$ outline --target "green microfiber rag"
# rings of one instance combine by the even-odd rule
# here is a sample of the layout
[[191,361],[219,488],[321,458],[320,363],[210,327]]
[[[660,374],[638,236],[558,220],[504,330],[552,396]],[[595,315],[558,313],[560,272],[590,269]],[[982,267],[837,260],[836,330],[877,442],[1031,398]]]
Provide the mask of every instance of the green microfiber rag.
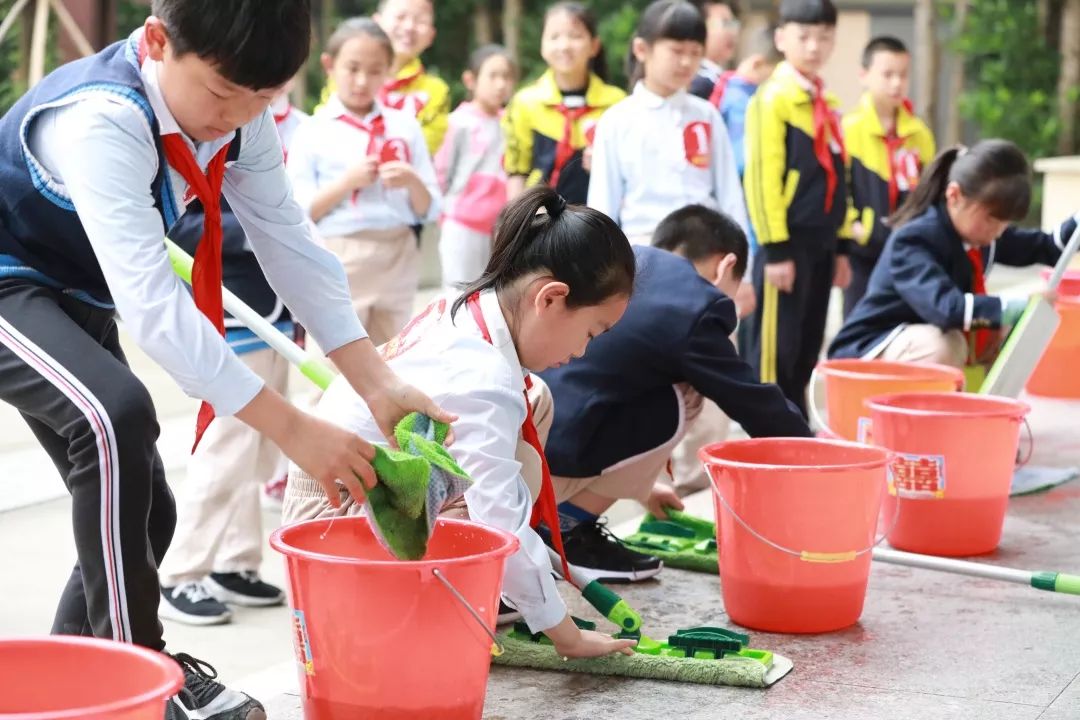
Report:
[[513,637],[507,631],[497,636],[505,652],[493,658],[493,663],[499,665],[613,676],[619,676],[714,685],[725,685],[762,688],[770,686],[789,672],[794,665],[788,658],[774,654],[770,666],[753,659],[738,657],[727,657],[717,660],[705,660],[648,655],[637,653],[629,656],[620,654],[600,658],[563,660],[551,645],[530,642]]
[[715,538],[715,525],[711,522],[674,510],[668,510],[669,520],[662,521],[649,514],[644,517],[638,531],[622,540],[630,549],[658,557],[667,567],[712,574],[718,574],[718,562]]
[[401,420],[395,428],[394,435],[400,450],[376,445],[373,466],[379,481],[367,494],[366,511],[376,537],[399,560],[418,560],[424,556],[437,518],[447,503],[463,495],[472,482],[443,446],[449,430],[448,426],[419,413],[412,413]]

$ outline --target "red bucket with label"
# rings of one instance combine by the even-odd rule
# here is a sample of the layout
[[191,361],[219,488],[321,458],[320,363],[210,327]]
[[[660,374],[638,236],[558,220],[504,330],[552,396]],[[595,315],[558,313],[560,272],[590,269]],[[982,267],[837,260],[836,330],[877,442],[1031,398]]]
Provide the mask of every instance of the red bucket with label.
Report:
[[930,393],[922,392],[878,396],[865,401],[872,420],[873,443],[896,452],[888,467],[888,491],[882,509],[882,517],[896,517],[895,525],[887,537],[894,548],[919,553],[949,556],[968,556],[993,552],[1000,540],[1018,448],[1021,424],[1030,407],[1013,399],[964,393]]

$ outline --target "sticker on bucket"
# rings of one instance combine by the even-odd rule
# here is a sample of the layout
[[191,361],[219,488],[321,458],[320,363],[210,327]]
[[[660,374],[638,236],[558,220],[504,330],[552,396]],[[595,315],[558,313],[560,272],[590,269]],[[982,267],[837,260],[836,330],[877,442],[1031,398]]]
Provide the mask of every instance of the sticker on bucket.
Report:
[[305,673],[310,676],[314,675],[313,660],[305,618],[304,614],[302,610],[293,610],[293,623],[294,635],[298,660],[303,665]]
[[857,421],[857,442],[864,444],[872,444],[872,419],[868,417],[859,417]]
[[897,453],[889,463],[887,477],[889,494],[905,498],[933,498],[940,499],[944,497],[946,485],[945,460],[943,455],[932,456]]

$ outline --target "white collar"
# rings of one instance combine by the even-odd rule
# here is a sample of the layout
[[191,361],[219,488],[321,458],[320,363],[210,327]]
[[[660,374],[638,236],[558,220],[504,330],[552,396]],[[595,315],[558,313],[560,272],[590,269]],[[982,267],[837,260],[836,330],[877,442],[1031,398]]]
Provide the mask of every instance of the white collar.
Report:
[[486,290],[480,293],[479,300],[480,309],[486,323],[491,340],[491,344],[498,349],[511,368],[516,368],[522,377],[528,372],[522,365],[519,357],[507,322],[495,290]]
[[647,108],[653,109],[662,107],[666,104],[676,105],[682,103],[687,93],[685,90],[680,90],[665,98],[651,91],[645,86],[643,81],[639,81],[634,88],[633,95],[639,99]]
[[348,116],[366,123],[384,114],[383,108],[377,99],[374,101],[371,111],[363,117],[349,110],[345,107],[336,93],[332,93],[326,102],[320,112],[332,118],[336,118],[344,116]]

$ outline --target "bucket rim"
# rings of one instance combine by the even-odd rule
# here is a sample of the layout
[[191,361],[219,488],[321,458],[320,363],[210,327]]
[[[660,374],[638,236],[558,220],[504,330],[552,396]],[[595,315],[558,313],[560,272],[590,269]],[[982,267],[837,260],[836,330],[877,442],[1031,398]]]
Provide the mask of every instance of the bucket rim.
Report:
[[333,518],[315,518],[279,527],[271,534],[269,541],[272,548],[286,558],[299,558],[332,564],[387,568],[397,568],[403,565],[422,570],[471,564],[483,558],[497,558],[510,556],[520,548],[520,541],[512,532],[476,521],[454,518],[438,518],[436,526],[447,524],[455,526],[477,527],[501,538],[506,543],[495,550],[449,558],[426,560],[371,559],[351,558],[295,547],[285,539],[285,535],[309,525],[322,525],[358,522],[369,526],[369,518],[359,515]]
[[69,710],[18,712],[2,716],[11,720],[62,720],[101,716],[116,713],[143,705],[160,698],[166,702],[184,686],[183,672],[178,664],[163,653],[127,643],[96,638],[61,635],[53,635],[45,637],[0,637],[0,648],[12,648],[16,651],[39,647],[77,646],[112,653],[123,653],[154,664],[165,676],[151,689],[130,697]]
[[817,367],[818,372],[824,375],[853,379],[893,380],[895,376],[881,372],[861,372],[848,369],[862,364],[880,367],[887,366],[926,370],[923,374],[911,374],[902,376],[904,380],[927,381],[938,379],[938,375],[947,375],[955,381],[964,381],[964,372],[957,368],[939,363],[921,362],[907,362],[873,359],[851,358],[836,358],[820,361]]
[[[1024,419],[1032,410],[1029,404],[1019,400],[1002,396],[990,396],[977,393],[964,392],[960,393],[910,392],[881,394],[864,400],[864,405],[867,409],[878,412],[926,417],[967,417]],[[983,410],[943,410],[898,407],[889,403],[911,398],[925,398],[940,399],[943,395],[953,401],[959,397],[979,403],[985,403],[988,407]],[[996,405],[998,409],[991,409],[989,405]]]
[[[743,468],[766,468],[778,471],[802,472],[809,468],[832,471],[852,471],[876,469],[886,467],[892,452],[884,448],[840,439],[818,438],[763,438],[765,437],[722,441],[703,446],[698,453],[699,458],[705,465],[719,465]],[[713,452],[722,447],[736,445],[767,445],[782,441],[786,444],[825,446],[850,449],[865,454],[873,454],[879,457],[856,462],[801,465],[772,464],[759,462],[749,462],[714,458]]]

